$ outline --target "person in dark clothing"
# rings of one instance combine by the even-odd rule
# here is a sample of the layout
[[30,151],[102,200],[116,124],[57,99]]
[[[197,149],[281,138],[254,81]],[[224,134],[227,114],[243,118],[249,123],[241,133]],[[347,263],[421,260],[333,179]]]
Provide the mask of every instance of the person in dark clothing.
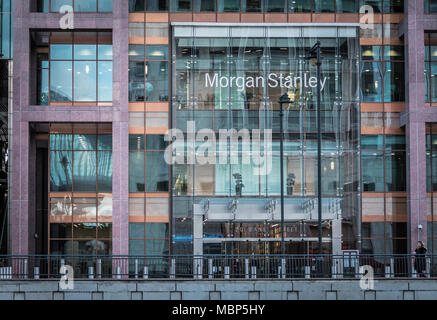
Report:
[[414,266],[417,273],[419,277],[425,277],[426,269],[426,260],[425,255],[427,251],[422,241],[418,241],[417,246],[415,250],[415,255]]

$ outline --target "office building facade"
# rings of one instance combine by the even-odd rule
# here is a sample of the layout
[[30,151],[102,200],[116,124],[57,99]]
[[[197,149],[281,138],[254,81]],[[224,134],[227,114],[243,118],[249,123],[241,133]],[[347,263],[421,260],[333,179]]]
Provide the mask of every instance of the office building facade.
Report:
[[[9,252],[15,254],[102,254],[125,255],[210,254],[281,254],[282,237],[281,214],[279,99],[285,92],[291,101],[284,106],[284,245],[286,254],[318,254],[317,147],[317,87],[319,81],[321,100],[322,236],[324,253],[342,254],[345,249],[374,254],[401,254],[411,252],[417,240],[424,240],[431,251],[437,251],[434,192],[437,119],[437,2],[429,0],[402,1],[390,0],[363,1],[219,0],[125,0],[55,0],[35,1],[15,0],[13,10],[14,53],[9,212]],[[318,39],[321,44],[321,78],[307,55]]]

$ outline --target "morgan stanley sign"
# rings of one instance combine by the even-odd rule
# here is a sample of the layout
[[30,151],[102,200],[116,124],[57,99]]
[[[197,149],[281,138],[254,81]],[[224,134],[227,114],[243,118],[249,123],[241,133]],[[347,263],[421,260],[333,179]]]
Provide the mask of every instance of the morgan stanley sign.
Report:
[[[267,79],[263,76],[251,77],[253,76],[219,76],[216,72],[212,76],[206,72],[205,77],[205,87],[228,88],[236,87],[238,91],[242,91],[246,88],[264,87],[267,86],[271,88],[297,88],[300,84],[306,88],[317,88],[317,77],[310,76],[308,72],[304,72],[301,76],[293,76],[280,73],[281,74],[272,73],[268,74]],[[326,84],[327,76],[320,80],[321,90],[323,90]]]

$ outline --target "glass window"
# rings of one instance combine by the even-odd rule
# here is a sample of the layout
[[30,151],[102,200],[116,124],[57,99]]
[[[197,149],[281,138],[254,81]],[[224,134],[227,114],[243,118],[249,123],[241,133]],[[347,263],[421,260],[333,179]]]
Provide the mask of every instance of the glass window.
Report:
[[193,4],[193,8],[194,12],[215,12],[216,10],[216,4],[215,0],[194,0]]
[[164,135],[146,135],[146,150],[165,150],[167,146],[167,141],[164,140]]
[[74,47],[74,60],[96,60],[96,45],[87,45],[75,44]]
[[72,80],[73,76],[72,73],[73,67],[71,61],[51,61],[50,66],[50,100],[60,102],[67,102],[72,101]]
[[296,13],[304,13],[311,12],[311,1],[307,0],[297,0],[293,1],[289,1],[289,12]]
[[52,0],[50,1],[51,5],[51,11],[59,12],[62,6],[67,5],[71,7],[73,7],[73,0]]
[[358,11],[358,1],[354,0],[337,0],[336,5],[336,11],[339,13],[357,13]]
[[374,13],[382,13],[382,5],[381,0],[360,0],[360,7],[361,7],[365,5],[371,6],[373,9]]
[[404,9],[403,6],[403,0],[383,0],[383,5],[384,13],[402,13]]
[[146,3],[146,11],[153,12],[169,11],[168,10],[168,0],[147,0]]
[[148,61],[145,68],[146,82],[145,90],[146,92],[146,101],[168,101],[168,65],[167,61]]
[[146,243],[146,254],[149,255],[167,255],[169,252],[169,245],[168,240],[147,240]]
[[64,44],[52,44],[50,47],[50,59],[55,60],[71,60],[72,58],[72,45]]
[[334,12],[335,7],[334,0],[317,0],[319,1],[314,1],[314,6],[313,11],[317,13],[323,13],[330,12]]
[[384,148],[384,142],[383,140],[384,136],[380,135],[362,135],[361,138],[361,149],[364,150],[383,150]]
[[138,151],[143,150],[145,149],[144,140],[144,135],[136,135],[130,134],[129,137],[129,150],[132,151]]
[[145,10],[145,0],[129,0],[129,12],[144,12]]
[[50,154],[50,190],[53,192],[72,191],[72,151],[51,151]]
[[166,223],[146,223],[146,239],[167,239],[168,237],[168,224]]
[[242,12],[262,12],[264,8],[263,4],[263,0],[242,0]]
[[381,57],[381,46],[361,46],[361,60],[382,60]]
[[143,223],[129,223],[129,238],[134,239],[144,239],[145,237],[145,224]]
[[96,12],[97,10],[97,0],[74,0],[74,11],[81,12]]
[[149,45],[147,46],[146,47],[146,59],[149,60],[168,60],[168,46],[156,45]]
[[361,66],[361,93],[363,102],[382,102],[382,76],[381,63],[375,62],[364,62]]
[[112,12],[112,0],[98,0],[98,11],[101,12]]
[[73,164],[73,168],[74,190],[80,192],[96,192],[96,183],[97,185],[96,176],[96,152],[82,151],[74,151],[73,154],[74,160]]
[[385,149],[390,150],[405,150],[406,148],[405,140],[405,136],[403,135],[386,135],[385,138]]
[[192,10],[191,5],[191,0],[171,0],[170,5],[170,11],[173,12],[185,12],[190,11]]
[[145,74],[144,72],[145,68],[145,62],[138,62],[130,61],[129,64],[129,100],[134,102],[139,101],[144,101],[145,91],[145,84],[144,86]]
[[287,0],[266,0],[266,12],[282,12],[280,13],[286,12],[287,4]]
[[74,61],[74,69],[75,73],[74,78],[74,101],[97,101],[96,96],[97,90],[96,86],[97,82],[96,75],[96,62],[92,62],[88,61],[86,62],[82,62]]
[[361,170],[362,172],[362,176],[363,192],[384,192],[384,157],[383,152],[362,152],[362,166]]
[[405,152],[386,152],[385,159],[386,184],[387,188],[386,191],[390,192],[399,191],[406,191],[406,165]]
[[404,85],[404,62],[384,62],[384,102],[404,101],[405,99],[404,92],[405,94]]
[[144,152],[130,152],[129,155],[129,192],[145,192],[144,171]]
[[384,46],[384,60],[404,60],[404,46]]
[[218,12],[239,12],[240,10],[240,0],[217,0],[218,2]]
[[164,192],[168,191],[168,166],[164,159],[164,152],[159,152],[155,151],[151,152],[147,151],[146,154],[146,192]]

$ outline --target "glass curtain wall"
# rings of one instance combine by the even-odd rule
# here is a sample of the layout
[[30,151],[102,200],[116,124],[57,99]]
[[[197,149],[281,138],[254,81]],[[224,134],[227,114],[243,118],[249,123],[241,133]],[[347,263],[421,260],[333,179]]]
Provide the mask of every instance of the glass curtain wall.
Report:
[[[356,247],[360,206],[358,194],[359,176],[359,158],[356,153],[359,142],[359,93],[358,80],[359,55],[356,29],[331,27],[312,28],[272,27],[197,27],[175,26],[174,30],[173,93],[173,126],[183,131],[187,139],[187,123],[194,120],[195,130],[212,129],[217,139],[217,145],[210,145],[215,152],[215,164],[174,164],[173,169],[173,208],[172,239],[173,253],[192,253],[193,231],[197,224],[193,220],[193,207],[208,200],[226,203],[232,199],[273,199],[280,200],[279,97],[286,92],[292,101],[284,106],[284,183],[286,204],[295,205],[296,220],[307,213],[305,206],[317,197],[317,166],[316,77],[316,68],[303,58],[317,40],[312,35],[320,35],[323,59],[321,80],[323,84],[321,95],[322,167],[322,188],[324,211],[332,211],[337,204],[343,223],[344,249]],[[221,244],[215,253],[280,253],[280,230],[278,221],[265,221],[249,218],[251,222],[228,221],[214,222],[207,220],[203,226],[203,239],[210,238],[211,234],[218,238],[258,238],[261,242],[242,245],[229,239]],[[232,163],[229,153],[223,151],[218,144],[219,130],[241,130],[268,129],[272,130],[272,158],[271,172],[256,165],[262,161],[245,140],[238,143],[238,161]],[[316,250],[317,225],[314,219],[305,219],[293,226],[294,218],[287,220],[286,238],[299,238],[299,242],[287,242],[287,253],[310,253]],[[184,150],[195,150],[202,140],[195,143],[185,141]],[[244,164],[242,154],[251,149],[252,161]],[[323,237],[332,237],[331,224],[327,221]],[[250,210],[242,205],[238,210]],[[332,251],[328,242],[326,252]],[[312,210],[317,213],[317,202]],[[252,233],[251,229],[262,231]],[[207,245],[202,248],[207,252]]]

